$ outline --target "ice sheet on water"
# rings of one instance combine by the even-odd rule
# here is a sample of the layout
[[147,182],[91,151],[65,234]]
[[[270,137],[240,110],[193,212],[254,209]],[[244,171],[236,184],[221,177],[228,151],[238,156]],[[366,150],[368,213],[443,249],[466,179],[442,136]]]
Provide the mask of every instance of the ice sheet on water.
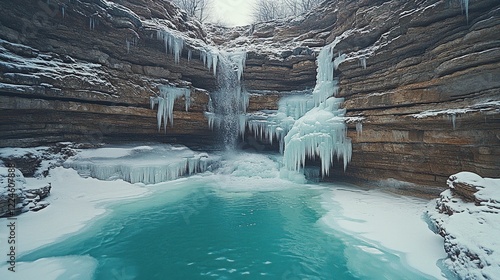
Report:
[[[208,154],[195,152],[183,146],[161,145],[135,147],[129,146],[108,147],[87,151],[82,151],[74,157],[65,162],[63,167],[76,169],[81,176],[88,176],[103,180],[107,180],[122,179],[128,182],[135,183],[154,184],[176,179],[182,176],[206,171],[212,162],[213,158],[208,156]],[[111,152],[114,156],[106,155]]]
[[[15,274],[15,278],[1,278],[4,279],[40,279],[40,275],[43,275],[43,279],[49,280],[54,279],[79,279],[83,280],[87,279],[91,280],[98,265],[97,260],[89,256],[66,256],[62,257],[56,257],[44,258],[31,262],[18,262],[16,272],[11,274]],[[2,272],[6,271],[10,273],[7,269],[9,265],[0,266]]]
[[[421,279],[444,279],[441,271],[437,264],[439,260],[445,258],[446,254],[443,247],[443,238],[429,230],[428,225],[422,217],[427,205],[427,200],[388,194],[378,190],[365,191],[345,185],[338,185],[329,188],[328,192],[322,195],[322,206],[327,212],[318,222],[326,231],[335,230],[343,232],[352,239],[352,246],[348,246],[349,250],[345,252],[346,256],[357,254],[352,259],[358,260],[360,256],[366,256],[365,251],[376,255],[377,259],[388,257],[387,253],[394,254],[400,257],[402,261],[424,274]],[[370,277],[370,273],[375,273],[374,267],[362,267],[368,263],[361,261],[348,264],[350,270],[362,277]],[[360,248],[353,248],[360,244],[364,246]]]

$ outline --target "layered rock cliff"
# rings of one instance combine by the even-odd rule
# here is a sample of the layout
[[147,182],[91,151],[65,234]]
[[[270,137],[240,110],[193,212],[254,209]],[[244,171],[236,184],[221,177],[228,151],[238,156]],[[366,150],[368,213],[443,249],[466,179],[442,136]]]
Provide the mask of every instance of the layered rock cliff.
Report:
[[[139,0],[107,1],[101,0],[33,1],[5,2],[0,12],[0,105],[2,146],[35,145],[60,141],[96,142],[115,140],[178,141],[189,145],[212,144],[215,136],[208,130],[203,112],[207,110],[208,94],[216,88],[216,79],[199,59],[197,49],[202,45],[216,45],[220,48],[245,48],[248,53],[243,79],[245,87],[252,93],[249,107],[251,111],[276,108],[279,97],[290,91],[314,87],[316,72],[315,57],[321,47],[339,37],[336,50],[347,57],[336,72],[347,115],[362,117],[362,131],[356,131],[354,123],[350,124],[349,135],[353,140],[353,156],[345,174],[341,167],[334,176],[344,176],[376,180],[390,178],[431,186],[442,186],[449,174],[462,170],[469,170],[488,177],[500,177],[500,81],[495,77],[500,77],[500,3],[495,0],[472,1],[466,14],[459,1],[433,0],[398,1],[394,0],[326,1],[318,8],[303,17],[228,29],[212,26],[202,26],[165,1]],[[177,104],[174,113],[174,127],[167,127],[167,133],[157,131],[155,111],[149,109],[149,97],[158,95],[158,85],[171,84],[192,88],[190,111],[185,113],[183,104]],[[162,28],[181,31],[187,39],[179,63],[175,63],[174,56],[165,54],[165,45],[156,38],[156,31]],[[193,60],[187,59],[191,49]]]

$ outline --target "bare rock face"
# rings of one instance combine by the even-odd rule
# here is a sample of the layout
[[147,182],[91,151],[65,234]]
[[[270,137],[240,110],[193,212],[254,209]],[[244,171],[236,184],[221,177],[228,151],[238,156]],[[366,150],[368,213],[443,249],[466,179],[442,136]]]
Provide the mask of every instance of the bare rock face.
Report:
[[[441,188],[449,174],[462,170],[469,170],[488,177],[500,177],[500,67],[500,3],[496,0],[470,1],[467,18],[458,0],[399,1],[395,0],[326,1],[317,9],[299,18],[275,21],[230,29],[200,24],[166,1],[141,0],[103,1],[98,0],[38,1],[19,0],[3,2],[0,15],[0,146],[30,146],[63,141],[98,143],[105,141],[150,141],[181,142],[189,146],[212,145],[218,141],[207,127],[205,116],[210,92],[217,88],[215,76],[204,66],[196,49],[205,44],[226,48],[244,48],[248,54],[243,79],[244,87],[251,92],[249,111],[276,109],[279,98],[290,91],[314,87],[316,76],[316,55],[321,47],[339,39],[335,50],[347,56],[335,73],[340,85],[339,96],[344,98],[348,116],[363,118],[361,132],[350,123],[348,135],[353,141],[353,158],[347,169],[335,168],[332,175],[377,180],[388,178]],[[174,126],[159,132],[156,123],[156,112],[149,107],[149,98],[158,94],[158,86],[167,84],[191,88],[191,107],[187,113],[180,103],[174,109]],[[179,31],[188,38],[178,64],[173,56],[165,53],[164,43],[156,39],[156,31],[163,27]],[[191,50],[192,60],[187,59]]]

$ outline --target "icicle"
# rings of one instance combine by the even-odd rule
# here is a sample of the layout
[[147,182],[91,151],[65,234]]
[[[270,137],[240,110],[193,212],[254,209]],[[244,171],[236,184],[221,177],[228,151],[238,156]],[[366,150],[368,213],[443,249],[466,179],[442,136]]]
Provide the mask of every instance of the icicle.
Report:
[[213,63],[212,61],[213,69],[213,75],[216,76],[217,72],[218,55],[218,54],[216,53],[212,55]]
[[94,21],[93,16],[90,16],[89,21],[89,29],[92,30],[94,29]]
[[362,122],[357,122],[356,125],[356,129],[357,135],[359,138],[362,134],[362,128],[363,130]]
[[64,3],[62,6],[61,4],[61,10],[63,19],[65,16],[65,8]]
[[180,61],[180,57],[184,46],[184,40],[181,36],[177,36],[164,29],[162,30],[158,30],[157,33],[157,39],[163,41],[165,46],[165,50],[166,54],[170,54],[174,55],[174,60],[177,65]]
[[463,8],[465,11],[467,22],[468,24],[469,20],[469,0],[461,0],[461,2],[463,6]]
[[245,115],[240,115],[239,118],[239,132],[242,139],[244,139],[244,137],[246,130],[246,122],[247,120]]
[[160,96],[150,98],[150,104],[153,110],[155,104],[158,104],[157,119],[158,130],[161,131],[161,124],[163,123],[165,131],[166,133],[166,127],[168,121],[173,127],[173,109],[175,101],[178,97],[184,96],[185,100],[185,107],[187,112],[190,105],[190,90],[186,88],[179,88],[168,86],[160,86]]
[[456,114],[454,113],[451,114],[451,119],[453,127],[453,130],[457,129],[456,128]]
[[191,101],[190,96],[191,92],[190,90],[186,90],[184,93],[185,103],[185,109],[187,113],[190,107]]
[[367,65],[366,62],[366,57],[362,56],[361,58],[360,56],[360,63],[363,69],[366,69]]
[[192,57],[192,51],[190,48],[188,51],[188,57],[187,58],[189,63],[191,61]]
[[237,74],[238,80],[242,80],[241,79],[245,65],[247,54],[245,50],[238,50],[240,51],[235,51],[229,54],[228,55],[228,56],[232,63],[234,63],[237,69]]

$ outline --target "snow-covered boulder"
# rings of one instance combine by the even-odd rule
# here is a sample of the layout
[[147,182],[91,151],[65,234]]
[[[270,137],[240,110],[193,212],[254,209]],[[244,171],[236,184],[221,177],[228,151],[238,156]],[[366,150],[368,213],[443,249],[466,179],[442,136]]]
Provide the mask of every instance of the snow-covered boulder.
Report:
[[18,169],[11,167],[0,167],[0,217],[17,215],[22,212],[24,198],[25,200],[24,189],[25,179],[22,173]]
[[500,179],[483,178],[475,173],[467,172],[461,172],[449,177],[447,182],[449,188],[440,194],[440,198],[436,200],[436,204],[428,212],[429,217],[436,227],[437,232],[444,237],[446,250],[449,258],[444,261],[447,267],[461,279],[500,279],[500,273]]

